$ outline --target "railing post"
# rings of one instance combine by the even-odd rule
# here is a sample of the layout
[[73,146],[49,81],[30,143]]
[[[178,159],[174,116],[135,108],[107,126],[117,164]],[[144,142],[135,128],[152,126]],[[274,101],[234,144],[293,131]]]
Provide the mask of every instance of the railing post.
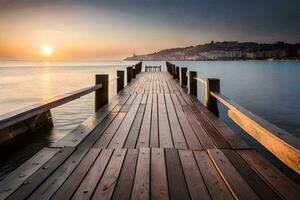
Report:
[[187,84],[187,75],[186,77],[187,68],[185,67],[181,67],[180,70],[180,85],[182,86],[186,86]]
[[118,70],[117,73],[117,78],[118,76],[117,83],[117,93],[119,93],[124,87],[124,71]]
[[208,110],[210,110],[212,112],[217,116],[219,116],[219,112],[218,108],[217,99],[216,99],[209,93],[212,91],[216,92],[220,92],[220,80],[215,78],[208,78],[206,82],[206,89],[205,100],[205,104]]
[[137,72],[137,68],[133,67],[132,70],[132,78],[135,79],[136,77]]
[[139,73],[138,66],[138,64],[135,64],[134,67],[136,75]]
[[177,66],[176,69],[176,79],[179,79],[179,66]]
[[105,74],[106,75],[96,75],[95,78],[95,85],[102,84],[102,87],[99,89],[95,91],[95,112],[96,112],[103,106],[108,103],[108,97],[109,79],[109,75]]
[[132,67],[127,67],[127,83],[129,83],[131,81],[132,77]]
[[174,65],[172,65],[172,73],[174,80],[176,77],[176,66]]
[[188,90],[189,94],[195,95],[197,98],[197,80],[194,79],[194,77],[197,77],[197,72],[193,71],[189,71],[189,86]]

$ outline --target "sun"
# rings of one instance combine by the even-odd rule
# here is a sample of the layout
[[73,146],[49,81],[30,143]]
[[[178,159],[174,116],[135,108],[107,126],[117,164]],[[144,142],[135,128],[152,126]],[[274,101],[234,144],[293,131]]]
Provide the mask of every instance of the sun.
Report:
[[42,53],[47,56],[51,55],[53,52],[53,48],[51,46],[47,45],[46,45],[42,47]]

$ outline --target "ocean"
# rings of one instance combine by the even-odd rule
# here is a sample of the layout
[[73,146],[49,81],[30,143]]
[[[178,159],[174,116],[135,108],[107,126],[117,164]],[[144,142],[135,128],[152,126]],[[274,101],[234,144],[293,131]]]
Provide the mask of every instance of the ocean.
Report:
[[[177,66],[188,67],[188,70],[197,71],[198,76],[205,78],[210,77],[219,78],[221,81],[221,93],[252,112],[273,123],[294,135],[300,138],[300,61],[173,61]],[[95,84],[95,74],[109,74],[111,79],[116,78],[116,70],[124,69],[128,66],[138,62],[132,61],[91,61],[57,62],[0,61],[0,115],[38,102],[51,97]],[[94,112],[94,92],[79,99],[51,110],[55,128],[47,133],[36,135],[32,137],[18,146],[1,153],[0,164],[0,179],[1,179],[43,147],[48,145],[58,140],[67,134],[87,118]],[[221,109],[220,118],[236,131],[253,146],[258,149],[273,162],[278,163],[271,155],[264,151],[264,149],[234,124],[227,116],[226,109],[220,105]],[[110,81],[109,94],[110,98],[116,95],[116,81]],[[160,61],[150,62],[143,62],[143,66],[148,65],[162,65],[162,70],[166,70],[164,62]],[[201,102],[203,98],[204,86],[198,83],[198,97]]]

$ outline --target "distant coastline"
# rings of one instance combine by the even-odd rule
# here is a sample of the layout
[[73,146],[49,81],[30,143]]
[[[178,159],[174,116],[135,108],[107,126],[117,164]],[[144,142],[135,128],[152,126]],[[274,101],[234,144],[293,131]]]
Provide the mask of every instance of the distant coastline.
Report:
[[251,42],[235,42],[237,41],[213,42],[201,45],[179,48],[173,48],[162,50],[161,51],[143,55],[134,55],[130,57],[125,58],[124,60],[142,60],[146,61],[163,60],[193,61],[203,61],[226,60],[300,60],[300,43],[292,44],[281,42],[270,44],[263,43],[263,44]]

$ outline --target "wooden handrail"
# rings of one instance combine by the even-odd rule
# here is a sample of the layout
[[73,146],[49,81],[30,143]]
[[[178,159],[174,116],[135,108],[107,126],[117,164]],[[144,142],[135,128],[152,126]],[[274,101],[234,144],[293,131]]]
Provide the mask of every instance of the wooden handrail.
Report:
[[51,109],[59,106],[71,101],[79,98],[85,95],[95,91],[101,88],[102,88],[102,84],[96,84],[98,85],[88,87],[71,92],[56,96],[52,98],[45,100],[41,102],[21,109],[4,114],[0,116],[0,129],[2,129],[17,123],[25,120],[42,113]]
[[300,174],[300,138],[296,137],[284,130],[271,123],[256,115],[239,105],[234,102],[225,96],[218,92],[211,91],[210,94],[212,96],[228,108],[228,116],[237,124],[242,128],[250,135],[254,138],[267,149],[288,166]]
[[203,79],[199,77],[194,77],[194,79],[204,84],[207,84],[207,79]]
[[118,76],[114,78],[109,80],[109,82],[115,81],[119,79],[119,77]]

